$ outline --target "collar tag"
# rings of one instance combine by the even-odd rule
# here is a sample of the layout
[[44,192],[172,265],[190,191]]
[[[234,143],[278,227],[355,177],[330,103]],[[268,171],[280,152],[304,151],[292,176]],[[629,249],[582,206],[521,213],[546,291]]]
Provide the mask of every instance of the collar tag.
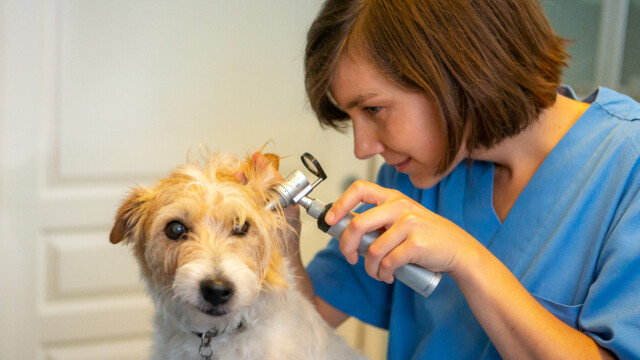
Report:
[[211,360],[213,352],[211,345],[211,341],[213,336],[216,336],[212,334],[214,333],[209,332],[205,332],[201,334],[201,344],[199,348],[199,353],[203,360]]
[[[216,329],[215,329],[201,333],[194,332],[194,335],[198,336],[201,340],[201,343],[199,347],[199,354],[203,360],[212,360],[213,352],[211,344],[213,338],[219,335],[226,333],[226,331],[220,331]],[[245,326],[244,322],[240,322],[234,330],[240,332],[244,330]]]

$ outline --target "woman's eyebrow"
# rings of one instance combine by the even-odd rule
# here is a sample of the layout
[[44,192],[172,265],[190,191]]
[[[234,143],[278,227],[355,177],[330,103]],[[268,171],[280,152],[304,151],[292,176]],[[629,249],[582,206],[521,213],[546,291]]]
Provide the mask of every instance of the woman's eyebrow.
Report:
[[359,95],[356,99],[348,103],[345,109],[348,110],[359,106],[364,102],[378,95],[377,93],[368,93],[363,95]]

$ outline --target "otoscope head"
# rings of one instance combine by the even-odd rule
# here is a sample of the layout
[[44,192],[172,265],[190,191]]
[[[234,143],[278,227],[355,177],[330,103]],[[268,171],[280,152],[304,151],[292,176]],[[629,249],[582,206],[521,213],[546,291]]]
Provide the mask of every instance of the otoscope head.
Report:
[[318,177],[312,185],[301,171],[296,170],[290,174],[280,183],[270,189],[273,193],[273,198],[266,206],[266,210],[273,210],[278,203],[283,208],[293,204],[297,204],[303,197],[307,195],[321,182],[327,177],[319,163],[310,153],[304,153],[301,157],[302,162],[308,170]]
[[284,207],[289,206],[285,203],[287,202],[279,195],[279,193],[272,188],[270,191],[271,195],[272,195],[269,199],[269,201],[265,207],[266,211],[271,211],[275,209],[277,205],[284,208]]
[[271,200],[267,206],[267,210],[273,210],[278,203],[283,208],[298,202],[300,197],[304,196],[304,192],[309,186],[309,182],[302,172],[298,170],[295,170],[280,183],[270,189],[274,196],[272,202]]

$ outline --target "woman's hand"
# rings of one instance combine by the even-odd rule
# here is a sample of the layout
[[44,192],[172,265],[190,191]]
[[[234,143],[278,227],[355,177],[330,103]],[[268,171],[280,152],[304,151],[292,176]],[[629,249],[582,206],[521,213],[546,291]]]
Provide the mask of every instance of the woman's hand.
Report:
[[[365,269],[370,276],[391,283],[395,269],[408,263],[413,263],[435,272],[445,272],[452,276],[467,300],[470,308],[493,343],[504,358],[522,359],[533,358],[592,358],[613,359],[612,355],[594,342],[591,338],[561,321],[536,301],[509,270],[479,242],[452,222],[431,212],[398,191],[384,188],[368,182],[357,181],[336,202],[324,220],[332,226],[361,202],[375,205],[375,207],[355,216],[340,239],[340,249],[350,263],[357,262],[357,248],[363,235],[368,232],[379,229],[385,229],[381,236],[373,242],[365,256]],[[482,267],[482,272],[476,270]]]
[[365,268],[368,274],[377,279],[390,283],[394,281],[393,273],[398,267],[410,263],[416,264],[431,271],[440,272],[455,273],[466,257],[474,253],[481,245],[470,235],[450,221],[428,210],[415,201],[396,190],[388,189],[372,183],[363,181],[355,181],[334,204],[324,220],[330,225],[334,225],[361,202],[375,205],[375,207],[355,216],[343,233],[340,242],[340,249],[348,261],[354,265],[357,261],[357,249],[364,234],[376,230],[382,230],[382,234],[369,248],[365,256]]

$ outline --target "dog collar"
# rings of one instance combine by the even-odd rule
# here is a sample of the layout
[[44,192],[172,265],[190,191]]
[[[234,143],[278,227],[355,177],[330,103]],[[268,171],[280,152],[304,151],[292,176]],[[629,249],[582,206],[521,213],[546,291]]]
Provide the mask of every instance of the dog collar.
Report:
[[[211,342],[213,338],[223,334],[228,333],[227,329],[222,330],[214,329],[202,333],[198,332],[194,332],[192,333],[202,340],[199,349],[199,354],[203,360],[210,360],[213,354],[213,350],[211,346]],[[244,322],[240,322],[236,327],[232,329],[233,331],[240,332],[244,330],[245,326]]]
[[[221,330],[215,329],[214,329],[207,331],[203,333],[199,332],[191,332],[199,338],[205,337],[209,338],[213,338],[223,334],[228,333],[230,332],[229,328]],[[244,330],[245,326],[245,324],[242,320],[236,327],[231,330],[236,331],[240,331]]]

